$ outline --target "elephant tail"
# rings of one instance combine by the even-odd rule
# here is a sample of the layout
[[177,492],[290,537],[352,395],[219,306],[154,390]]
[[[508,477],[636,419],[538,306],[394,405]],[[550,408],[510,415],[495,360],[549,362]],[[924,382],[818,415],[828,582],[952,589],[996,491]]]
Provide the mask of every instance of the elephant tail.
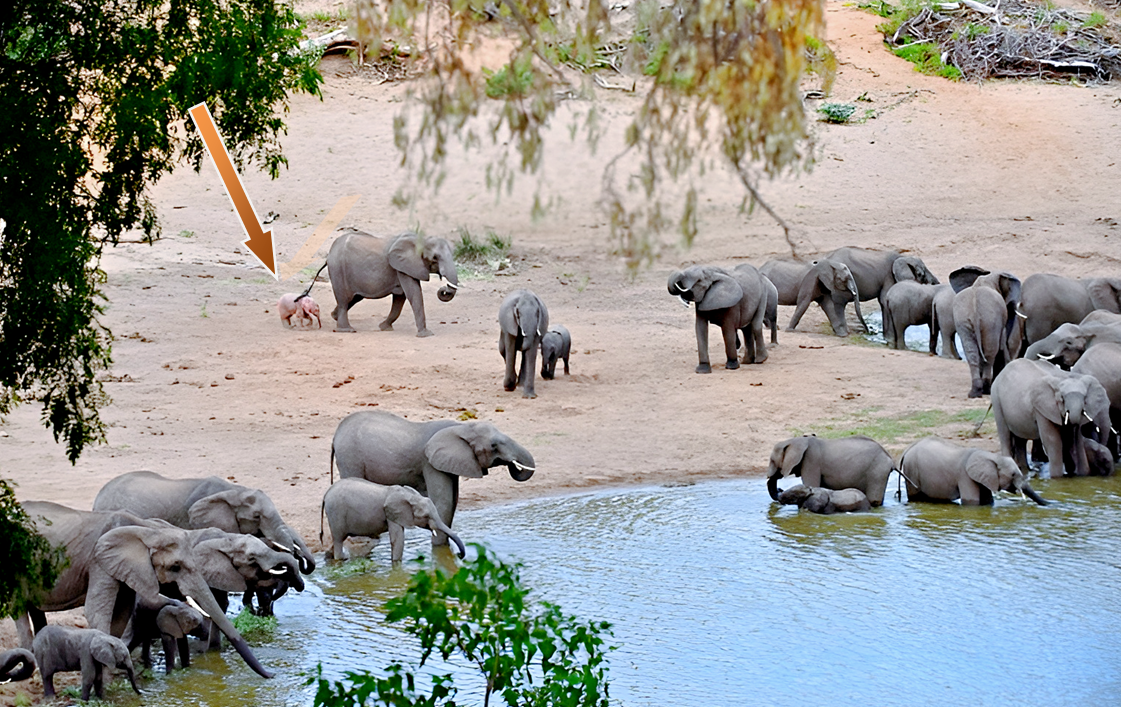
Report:
[[324,527],[325,505],[325,501],[326,493],[321,501],[321,524],[319,538],[320,544],[322,545],[324,541]]
[[308,286],[296,299],[296,302],[303,298],[309,296],[312,289],[320,274],[325,267],[327,267],[327,260],[324,263],[316,273],[311,280]]
[[984,350],[982,341],[983,331],[981,319],[978,313],[974,310],[969,317],[969,326],[972,330],[972,334],[977,344],[978,355],[982,364],[988,363]]

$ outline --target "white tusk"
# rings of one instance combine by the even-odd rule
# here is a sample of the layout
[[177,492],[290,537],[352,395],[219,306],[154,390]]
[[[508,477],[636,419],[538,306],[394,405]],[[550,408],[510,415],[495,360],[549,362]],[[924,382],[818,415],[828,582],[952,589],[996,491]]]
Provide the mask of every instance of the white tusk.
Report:
[[1064,420],[1063,424],[1065,425],[1069,424],[1069,412],[1065,412],[1064,415]]
[[1028,318],[1026,314],[1024,314],[1018,310],[1016,310],[1015,314],[1020,318],[1026,320]]
[[1039,354],[1036,356],[1041,360],[1048,361],[1052,360],[1055,356],[1054,354],[1051,355]]
[[515,460],[512,460],[512,462],[518,470],[526,470],[535,471],[535,467],[531,467],[523,465]]
[[1111,426],[1110,428],[1113,435],[1118,435],[1118,431]]
[[1084,409],[1083,414],[1087,421],[1092,423],[1093,419]]
[[275,548],[288,553],[295,554],[293,550],[275,541],[271,541]]
[[678,298],[682,305],[686,307],[687,309],[690,305],[690,303],[683,298],[679,294]]
[[458,285],[454,284],[449,281],[444,285],[447,287],[453,290],[457,290],[458,289]]
[[279,576],[283,575],[287,573],[287,569],[278,569],[274,568],[267,571],[273,575]]
[[12,681],[11,680],[10,678],[6,679],[2,680],[4,681],[0,681],[0,685],[4,685]]
[[199,612],[205,619],[210,619],[211,617],[191,596],[187,595],[186,598],[186,603],[192,608]]

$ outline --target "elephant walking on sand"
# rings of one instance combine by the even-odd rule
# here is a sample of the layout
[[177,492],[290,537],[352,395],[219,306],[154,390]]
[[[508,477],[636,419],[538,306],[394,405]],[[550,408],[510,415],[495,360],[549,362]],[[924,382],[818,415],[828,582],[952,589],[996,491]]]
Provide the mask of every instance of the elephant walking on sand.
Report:
[[432,500],[423,496],[414,488],[399,485],[387,486],[356,478],[345,478],[330,486],[323,497],[323,508],[332,536],[332,545],[328,559],[346,559],[346,551],[342,543],[349,537],[356,536],[374,538],[388,532],[391,543],[391,562],[396,563],[402,562],[404,549],[404,529],[410,527],[424,528],[434,533],[442,532],[457,546],[460,559],[465,556],[465,548],[459,537],[442,521]]
[[391,311],[378,327],[384,331],[392,329],[407,299],[412,308],[419,338],[434,335],[427,328],[420,282],[429,280],[432,273],[448,281],[436,294],[443,303],[453,299],[458,289],[458,275],[452,246],[446,239],[427,237],[413,233],[405,233],[389,239],[351,229],[336,239],[331,246],[326,263],[336,302],[332,317],[337,320],[336,332],[355,332],[348,320],[348,310],[363,299],[377,299],[392,295]]
[[[812,263],[803,276],[799,284],[795,301],[796,309],[787,326],[788,331],[794,331],[812,301],[816,302],[826,315],[836,336],[847,336],[849,332],[844,312],[848,303],[853,302],[857,318],[865,332],[869,330],[861,312],[859,291],[854,277],[846,264],[826,257]],[[787,276],[794,273],[792,268],[776,268],[776,275]]]
[[774,286],[751,265],[743,263],[731,272],[715,266],[693,266],[670,274],[667,287],[670,294],[695,305],[695,328],[699,362],[696,373],[711,373],[708,345],[708,328],[711,323],[720,326],[726,355],[726,369],[738,369],[737,350],[737,332],[742,331],[745,350],[742,363],[763,363],[768,357],[763,331],[763,321],[767,314],[769,290]]
[[950,285],[929,285],[911,281],[904,281],[894,284],[884,298],[885,306],[882,315],[884,337],[889,347],[896,349],[906,349],[905,336],[906,329],[910,326],[927,325],[929,329],[929,352],[934,355],[937,351],[937,342],[938,330],[934,324],[934,303],[938,293],[944,291],[952,293]]
[[962,505],[991,505],[995,493],[1003,490],[1021,493],[1040,505],[1048,503],[1033,490],[1012,458],[977,449],[964,447],[934,436],[921,439],[909,446],[900,457],[899,470],[905,481],[909,502],[920,501],[949,502],[960,499]]
[[782,491],[777,483],[783,476],[800,476],[805,486],[837,490],[854,488],[863,492],[872,506],[882,505],[888,479],[894,467],[892,458],[880,444],[864,435],[837,439],[825,439],[812,436],[804,436],[786,439],[775,444],[770,457],[767,486],[772,499],[778,501]]
[[[504,390],[511,391],[521,384],[524,398],[535,398],[536,355],[549,328],[548,310],[542,300],[530,290],[518,289],[508,295],[500,305],[498,319],[500,326],[498,349],[505,362]],[[515,369],[518,353],[522,355],[520,370]]]
[[[361,478],[383,485],[404,485],[416,489],[433,501],[444,524],[451,528],[457,503],[460,477],[481,478],[493,467],[506,466],[515,481],[527,481],[535,471],[534,458],[527,450],[488,422],[476,421],[462,423],[453,421],[412,422],[384,411],[358,411],[341,420],[334,435],[331,453],[331,477],[336,463],[341,478]],[[447,533],[439,532],[433,537],[433,544],[448,544]]]
[[971,385],[968,397],[974,398],[989,394],[993,380],[1019,349],[1017,307],[1020,300],[1021,284],[1018,278],[1008,272],[991,272],[975,266],[967,266],[950,273],[950,283],[956,293],[953,306],[954,322],[963,347],[962,353],[970,368]]

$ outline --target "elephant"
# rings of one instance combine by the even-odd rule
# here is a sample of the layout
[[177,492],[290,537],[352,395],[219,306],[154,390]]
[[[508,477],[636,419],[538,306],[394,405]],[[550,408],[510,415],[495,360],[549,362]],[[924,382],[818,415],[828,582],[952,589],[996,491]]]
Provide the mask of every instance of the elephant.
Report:
[[1121,314],[1121,278],[1098,277],[1083,280],[1073,279],[1050,273],[1036,273],[1024,279],[1020,309],[1026,318],[1024,324],[1024,345],[1031,345],[1047,336],[1064,323],[1077,323],[1095,309]]
[[726,370],[739,368],[737,357],[737,331],[742,330],[744,337],[743,363],[763,363],[768,357],[763,332],[763,321],[766,314],[768,293],[767,280],[752,265],[744,264],[731,272],[715,266],[694,266],[671,273],[667,286],[669,293],[695,305],[695,326],[699,363],[695,371],[700,374],[711,373],[708,346],[708,324],[717,324],[721,328],[726,354]]
[[33,651],[44,683],[44,697],[48,699],[55,697],[54,676],[57,672],[82,671],[81,700],[88,701],[92,690],[100,701],[104,696],[104,670],[108,668],[118,668],[125,671],[132,688],[138,695],[142,694],[136,682],[134,669],[128,648],[122,640],[92,628],[76,628],[53,625],[44,628],[34,638]]
[[955,340],[957,331],[954,319],[953,306],[956,294],[952,287],[939,285],[935,293],[932,305],[931,329],[937,331],[941,339],[942,346],[941,357],[960,361],[961,357],[957,349]]
[[358,536],[375,538],[388,531],[391,543],[391,559],[393,563],[401,563],[404,551],[404,529],[408,527],[426,528],[433,533],[442,532],[456,544],[461,559],[465,556],[465,548],[462,542],[441,519],[433,501],[412,487],[397,485],[387,486],[356,478],[344,478],[329,487],[323,498],[323,510],[331,531],[333,544],[330,558],[346,559],[346,551],[342,544],[347,537]]
[[929,285],[907,280],[894,284],[884,297],[885,307],[882,313],[884,337],[889,347],[896,349],[906,349],[905,338],[906,329],[910,326],[926,324],[929,329],[929,351],[932,355],[937,353],[937,345],[938,331],[933,322],[934,300],[940,292],[953,292],[949,284]]
[[29,650],[22,648],[14,648],[0,652],[0,686],[9,682],[16,682],[30,679],[36,669],[36,665],[33,654]]
[[1002,490],[1021,493],[1040,505],[1049,504],[1031,488],[1015,461],[1009,457],[978,449],[963,447],[941,438],[931,436],[923,438],[910,445],[901,455],[898,466],[906,485],[909,502],[921,501],[948,502],[960,499],[961,505],[992,505],[994,494]]
[[968,397],[975,398],[990,393],[993,379],[1013,357],[1012,353],[1019,350],[1019,343],[1015,336],[1018,331],[1017,307],[1020,299],[1021,282],[1009,272],[991,272],[975,266],[964,266],[950,274],[950,283],[955,292],[953,316],[957,332],[961,339],[964,357],[970,367],[971,385]]
[[227,533],[219,529],[185,530],[166,523],[155,526],[124,526],[107,531],[96,541],[89,569],[89,588],[86,595],[85,612],[90,626],[115,636],[122,635],[135,607],[159,611],[178,594],[189,605],[213,623],[228,639],[249,667],[266,679],[272,677],[252,652],[212,593],[211,588],[225,592],[245,592],[250,584],[276,576],[283,578],[300,591],[304,585],[296,560],[290,553],[273,550],[255,536]]
[[816,488],[799,484],[782,491],[778,496],[777,502],[784,505],[796,505],[801,509],[820,514],[828,514],[854,512],[862,512],[870,510],[871,506],[866,495],[858,489],[851,488],[838,490],[832,490],[825,488]]
[[1121,316],[1101,310],[1095,310],[1087,315],[1078,323],[1063,323],[1052,332],[1028,346],[1024,353],[1024,357],[1033,360],[1045,360],[1069,371],[1088,348],[1100,343],[1121,343]]
[[160,639],[164,651],[166,675],[172,672],[177,653],[183,668],[189,667],[190,661],[188,634],[202,625],[205,619],[198,611],[186,604],[178,601],[174,601],[163,606],[158,611],[140,606],[135,609],[132,621],[132,635],[128,647],[131,652],[138,644],[141,648],[142,665],[146,670],[151,668],[150,648],[153,640]]
[[1046,362],[1018,359],[1011,362],[994,380],[992,388],[992,407],[1002,454],[1013,457],[1022,471],[1027,472],[1026,440],[1040,440],[1050,462],[1052,479],[1068,471],[1077,476],[1096,474],[1107,475],[1112,472],[1113,463],[1112,456],[1097,444],[1103,432],[1108,435],[1110,402],[1102,385],[1092,376],[1064,371]]
[[877,300],[882,311],[884,307],[884,298],[889,289],[897,282],[908,280],[914,280],[922,284],[940,285],[938,278],[930,271],[922,260],[915,256],[905,256],[896,251],[890,251],[852,247],[842,247],[828,254],[827,259],[844,264],[848,267],[857,285],[859,301]]
[[[778,330],[777,318],[778,292],[776,286],[765,276],[763,276],[763,285],[766,292],[766,303],[763,321],[763,326],[770,330],[770,344],[777,346],[778,342],[777,330]],[[734,270],[748,269],[755,267],[748,264],[742,264],[737,266]]]
[[770,457],[767,486],[772,499],[777,501],[781,492],[777,482],[784,476],[800,476],[804,485],[837,490],[854,488],[863,492],[873,508],[882,505],[888,478],[893,470],[893,460],[880,444],[866,436],[854,436],[837,439],[824,439],[813,436],[803,436],[786,439],[775,444]]
[[776,258],[767,261],[757,269],[776,287],[777,305],[792,306],[797,304],[800,286],[806,274],[814,267],[815,263],[789,258]]
[[[536,374],[535,359],[545,333],[549,328],[547,308],[541,299],[530,290],[519,289],[510,293],[501,303],[498,318],[500,329],[498,349],[505,362],[504,390],[511,391],[521,384],[524,398],[535,398],[534,382]],[[515,375],[516,360],[519,351],[522,357],[520,371]]]
[[[411,487],[433,500],[444,524],[451,528],[457,503],[460,477],[481,478],[493,467],[505,465],[513,479],[520,482],[530,479],[535,471],[534,458],[527,450],[489,423],[481,421],[463,422],[441,420],[416,423],[383,411],[358,411],[341,420],[332,440],[330,468],[332,482],[336,461],[341,478],[361,478],[384,485],[402,485]],[[439,531],[433,538],[433,545],[447,544],[447,535]]]
[[1108,447],[1116,460],[1121,460],[1121,439],[1116,431],[1121,428],[1121,343],[1106,342],[1093,346],[1075,363],[1071,370],[1075,373],[1092,376],[1102,385],[1110,402],[1110,430]]
[[315,568],[314,557],[301,536],[283,521],[273,502],[263,491],[238,485],[216,476],[202,478],[170,479],[150,471],[138,471],[123,474],[106,483],[96,496],[93,505],[95,511],[128,511],[142,518],[158,518],[185,529],[217,528],[233,534],[240,533],[259,537],[275,548],[293,554],[299,563],[301,573],[310,574]]
[[553,325],[545,334],[541,341],[542,366],[541,373],[543,379],[550,380],[554,379],[557,361],[559,359],[563,361],[563,368],[565,376],[570,374],[569,361],[571,349],[571,336],[567,329],[560,325]]
[[392,295],[391,309],[386,319],[379,324],[380,330],[389,331],[400,315],[407,299],[413,311],[418,337],[428,337],[434,334],[427,328],[420,281],[428,281],[431,273],[447,281],[437,292],[438,298],[445,303],[453,299],[458,289],[458,273],[451,244],[445,239],[424,237],[415,233],[406,233],[387,239],[350,228],[332,243],[326,263],[336,302],[332,317],[337,320],[336,332],[355,332],[348,320],[348,310],[363,299],[377,299]]
[[847,336],[849,332],[845,318],[844,311],[848,302],[853,302],[856,314],[865,332],[869,330],[861,312],[858,286],[848,266],[841,262],[828,257],[814,262],[801,281],[796,300],[796,309],[787,327],[787,331],[794,331],[811,302],[817,302],[826,315],[835,334],[839,336]]

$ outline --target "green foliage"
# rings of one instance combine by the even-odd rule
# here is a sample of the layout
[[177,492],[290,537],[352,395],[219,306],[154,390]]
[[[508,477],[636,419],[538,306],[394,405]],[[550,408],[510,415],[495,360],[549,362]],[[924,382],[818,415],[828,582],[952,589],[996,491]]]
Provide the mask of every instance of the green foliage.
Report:
[[16,499],[12,487],[8,481],[0,478],[0,565],[6,569],[0,573],[0,616],[16,617],[36,602],[45,588],[51,587],[68,562],[63,548],[52,548],[47,539],[38,533],[34,526],[34,520],[30,518]]
[[367,574],[377,569],[377,562],[368,557],[352,557],[352,559],[342,562],[335,562],[327,564],[324,569],[324,572],[329,579],[336,580],[363,574]]
[[861,2],[857,4],[859,8],[881,17],[888,18],[892,17],[898,11],[898,7],[882,0],[873,0],[866,2]]
[[818,113],[822,115],[825,122],[841,124],[848,122],[850,118],[856,110],[856,106],[852,104],[840,103],[825,103],[817,109]]
[[510,64],[502,67],[496,73],[483,68],[483,73],[485,77],[486,92],[487,98],[525,97],[532,85],[535,77],[529,57],[522,57],[512,60]]
[[481,240],[476,238],[465,228],[460,228],[460,240],[454,244],[454,256],[457,262],[481,264],[493,260],[508,257],[512,243],[512,237],[503,238],[493,231],[488,231],[485,239]]
[[952,80],[960,80],[961,72],[958,68],[951,65],[944,64],[941,58],[941,51],[938,45],[933,43],[919,43],[907,45],[893,49],[893,53],[915,65],[915,70],[928,75],[938,76]]
[[110,332],[97,321],[105,306],[100,289],[106,279],[98,264],[102,248],[136,227],[147,241],[158,237],[157,217],[146,188],[182,158],[199,170],[204,147],[190,120],[181,128],[190,105],[207,102],[237,166],[256,160],[275,177],[284,161],[276,140],[285,128],[275,108],[285,109],[292,90],[319,91],[318,54],[304,55],[295,50],[301,34],[290,4],[265,0],[179,0],[169,3],[162,0],[10,0],[0,14],[0,129],[4,142],[0,158],[0,416],[25,399],[41,400],[44,420],[73,462],[87,444],[105,440],[98,408],[108,401],[96,376],[110,365]]
[[837,60],[835,54],[825,41],[807,35],[805,39],[806,51],[807,73],[813,73],[819,75],[822,79],[822,91],[827,94],[831,91],[837,69]]
[[1082,27],[1086,29],[1093,29],[1103,27],[1107,25],[1108,21],[1104,14],[1098,11],[1093,11],[1082,24]]
[[[510,707],[607,707],[609,701],[604,636],[610,636],[610,625],[605,622],[581,622],[550,603],[532,603],[519,575],[520,564],[508,564],[490,555],[484,546],[473,544],[478,556],[450,576],[438,570],[417,572],[404,595],[387,602],[387,622],[402,624],[404,631],[420,640],[421,652],[416,669],[422,668],[433,654],[476,666],[487,682],[481,704],[488,705],[493,693]],[[395,662],[381,676],[349,671],[343,680],[332,683],[322,677],[322,667],[308,683],[317,685],[315,707],[356,707],[367,704],[397,707],[430,706],[455,707],[458,691],[452,674],[435,675],[430,693],[418,691],[414,668]],[[478,704],[477,697],[465,704]]]
[[984,35],[988,34],[991,30],[990,26],[985,24],[967,23],[964,29],[964,34],[967,39],[974,40]]
[[278,625],[278,619],[274,616],[258,616],[250,612],[247,608],[243,607],[241,611],[233,620],[233,625],[246,641],[252,644],[259,644],[271,640],[275,635]]

